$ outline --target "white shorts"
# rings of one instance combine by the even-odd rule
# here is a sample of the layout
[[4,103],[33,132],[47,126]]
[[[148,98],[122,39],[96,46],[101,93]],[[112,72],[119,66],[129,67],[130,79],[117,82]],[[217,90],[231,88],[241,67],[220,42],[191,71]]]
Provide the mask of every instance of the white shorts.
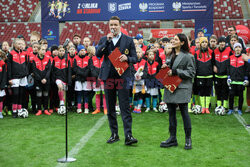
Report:
[[54,9],[50,9],[50,12],[53,13],[54,13]]
[[104,91],[104,82],[103,81],[99,82],[99,85],[97,86],[95,81],[93,84],[93,90],[96,91]]
[[158,88],[147,88],[147,91],[146,92],[152,96],[158,95]]
[[1,90],[0,93],[0,97],[4,97],[6,95],[5,90]]
[[61,84],[63,85],[63,90],[67,90],[67,84],[59,79],[56,79],[56,84],[57,86]]
[[[134,81],[135,86],[136,85],[135,89],[135,93],[138,93],[142,91],[143,87],[144,84],[145,86],[144,81],[145,80],[140,80],[138,81]],[[145,91],[146,91],[146,87],[144,86],[145,87]]]
[[91,91],[92,89],[92,85],[90,81],[86,81],[82,82],[80,81],[76,81],[75,84],[75,91],[81,91],[85,90],[86,91]]
[[27,78],[28,77],[24,77],[20,79],[12,79],[12,83],[11,87],[27,86],[28,85]]

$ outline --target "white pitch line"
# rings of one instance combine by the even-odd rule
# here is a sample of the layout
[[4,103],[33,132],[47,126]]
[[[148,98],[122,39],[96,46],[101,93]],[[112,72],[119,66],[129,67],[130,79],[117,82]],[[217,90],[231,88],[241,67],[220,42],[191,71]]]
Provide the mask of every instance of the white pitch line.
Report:
[[248,132],[250,135],[250,129],[246,127],[247,124],[244,118],[241,116],[237,114],[234,114],[234,115],[238,120],[244,127]]
[[[105,114],[104,116],[100,118],[94,126],[89,130],[87,134],[83,136],[80,140],[72,149],[68,154],[68,157],[73,157],[78,154],[78,153],[85,145],[89,140],[96,132],[104,123],[106,121],[107,117]],[[58,163],[56,167],[65,167],[69,164],[67,163]]]

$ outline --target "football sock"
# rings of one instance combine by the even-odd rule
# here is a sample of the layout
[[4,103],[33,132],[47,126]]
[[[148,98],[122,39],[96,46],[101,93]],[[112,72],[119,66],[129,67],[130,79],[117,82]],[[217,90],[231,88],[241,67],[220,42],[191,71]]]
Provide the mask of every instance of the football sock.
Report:
[[3,106],[3,102],[0,102],[0,112],[2,112]]
[[223,102],[223,106],[224,108],[228,108],[228,100],[224,100]]
[[12,104],[12,109],[15,114],[17,109],[17,104]]
[[103,103],[104,109],[107,109],[106,101],[105,94],[103,94]]
[[100,94],[96,94],[96,108],[100,110]]
[[202,109],[203,108],[205,108],[205,97],[204,96],[200,96],[200,101]]
[[205,96],[206,101],[206,105],[205,108],[209,108],[210,102],[210,98],[212,97],[208,96]]
[[217,107],[222,105],[222,101],[221,100],[217,100]]
[[81,109],[81,103],[78,103],[77,105],[77,109]]

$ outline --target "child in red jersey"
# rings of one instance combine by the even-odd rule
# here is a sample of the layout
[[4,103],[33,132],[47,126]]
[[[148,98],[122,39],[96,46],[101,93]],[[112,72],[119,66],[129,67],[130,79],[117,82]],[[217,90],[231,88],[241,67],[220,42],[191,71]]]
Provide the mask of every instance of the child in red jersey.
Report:
[[67,60],[67,56],[65,52],[65,50],[61,44],[58,48],[59,49],[59,53],[57,57],[54,58],[54,60],[52,68],[53,74],[51,75],[55,75],[53,77],[58,88],[58,94],[60,102],[60,110],[58,110],[59,115],[60,114],[64,114],[66,113],[65,102],[65,97],[64,99],[65,92],[67,89],[67,84],[71,85],[71,73],[69,61]]
[[153,51],[149,51],[147,52],[148,56],[148,60],[146,64],[145,71],[147,72],[146,83],[147,94],[146,97],[146,108],[145,112],[149,112],[150,111],[150,107],[151,97],[153,102],[152,101],[153,110],[154,112],[158,112],[157,108],[157,97],[159,92],[158,91],[159,85],[160,85],[158,80],[155,77],[155,76],[158,72],[161,66],[160,66],[158,62],[154,60],[154,56],[155,56]]
[[73,71],[74,71],[76,76],[75,78],[76,82],[75,85],[75,89],[77,97],[77,113],[82,113],[81,105],[82,101],[82,97],[84,97],[84,109],[85,107],[84,113],[87,114],[89,113],[88,104],[88,91],[92,89],[91,88],[90,84],[87,80],[87,78],[89,75],[90,70],[89,69],[90,63],[89,58],[90,60],[89,56],[87,56],[85,48],[83,45],[79,45],[78,48],[78,54],[75,58],[73,66]]
[[226,39],[225,37],[221,37],[218,39],[219,47],[214,50],[215,62],[213,69],[215,74],[214,77],[214,81],[215,89],[217,97],[217,106],[223,106],[224,108],[228,108],[228,101],[229,89],[227,83],[227,68],[231,50],[230,47],[226,47]]
[[51,115],[48,110],[48,102],[49,96],[48,98],[50,84],[50,80],[51,64],[50,58],[47,56],[45,56],[46,52],[46,46],[43,45],[38,47],[38,56],[34,58],[32,66],[32,70],[34,74],[34,78],[36,94],[37,98],[36,97],[37,102],[37,106],[38,112],[37,110],[36,116],[38,116],[42,114],[42,110],[41,105],[43,101],[43,104],[44,114],[49,115]]
[[100,58],[98,58],[95,54],[96,51],[94,46],[89,46],[87,50],[89,54],[89,55],[93,55],[91,57],[91,61],[93,61],[89,64],[91,64],[90,69],[91,77],[95,78],[94,79],[93,86],[93,90],[95,91],[96,99],[96,110],[91,114],[95,114],[100,113],[101,103],[101,94],[103,98],[103,106],[104,110],[103,110],[105,115],[107,114],[106,97],[105,99],[104,89],[104,85],[103,81],[99,80],[98,79],[99,74],[104,57]]
[[[53,113],[54,109],[57,113],[59,106],[59,102],[58,89],[56,84],[55,81],[53,68],[52,67],[51,74],[51,79],[50,77],[51,82],[51,86],[49,87],[51,87],[49,95],[50,97],[50,107],[49,112],[52,113]],[[53,45],[51,48],[51,55],[50,59],[53,66],[54,58],[58,56],[59,52],[58,50],[58,46],[57,45]]]
[[[68,86],[67,95],[67,107],[72,110],[75,105],[75,89],[74,91],[75,83],[75,73],[71,70],[72,72],[71,71],[71,76],[72,84]],[[69,54],[68,52],[68,59],[70,66],[70,68],[73,69],[74,57],[75,59],[76,53],[76,49],[74,45],[73,45],[69,47],[68,50]]]
[[196,51],[195,55],[194,55],[196,62],[196,76],[197,80],[196,85],[197,83],[197,88],[199,91],[200,99],[202,108],[202,112],[203,114],[205,113],[209,114],[210,113],[209,109],[210,101],[210,95],[212,90],[213,82],[213,70],[214,60],[213,51],[208,48],[208,39],[205,37],[200,37],[200,50]]
[[142,97],[145,92],[145,83],[144,79],[146,78],[147,74],[147,73],[145,70],[146,60],[142,59],[143,55],[143,52],[141,48],[139,47],[137,47],[136,50],[138,61],[136,64],[133,64],[132,72],[135,78],[133,91],[134,95],[134,108],[133,112],[136,113],[141,113],[141,108],[143,101]]
[[18,115],[17,110],[18,110],[19,114],[22,110],[22,103],[23,105],[25,99],[24,96],[25,86],[27,85],[28,65],[28,61],[26,53],[21,50],[22,42],[22,40],[17,38],[14,42],[14,49],[8,54],[7,65],[8,69],[7,71],[9,83],[11,85],[13,92],[13,102],[12,106],[13,114],[12,113],[13,118],[17,118]]
[[7,81],[7,72],[6,65],[4,60],[6,56],[6,53],[4,51],[0,50],[0,119],[4,118],[3,117],[2,111],[3,109],[3,98],[6,94],[5,93],[5,88]]
[[230,115],[234,112],[233,108],[234,102],[234,96],[239,96],[238,109],[238,111],[237,111],[239,115],[242,115],[243,96],[243,92],[245,88],[246,85],[247,87],[249,83],[247,73],[247,66],[242,57],[242,45],[239,43],[235,43],[234,46],[234,51],[235,53],[231,56],[230,57],[230,61],[228,66],[227,71],[228,76],[227,83],[229,87],[229,110],[227,114]]

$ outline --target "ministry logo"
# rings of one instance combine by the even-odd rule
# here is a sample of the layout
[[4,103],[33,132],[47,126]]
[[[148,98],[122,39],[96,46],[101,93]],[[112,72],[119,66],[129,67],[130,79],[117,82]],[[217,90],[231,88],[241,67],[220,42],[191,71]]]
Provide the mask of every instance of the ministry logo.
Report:
[[116,12],[117,10],[117,3],[113,2],[115,3],[108,3],[108,11],[112,13]]
[[148,7],[148,4],[143,2],[144,3],[140,3],[139,6],[141,12],[146,12]]
[[181,6],[181,3],[179,2],[173,2],[172,6],[174,11],[180,11],[181,9],[180,10]]

